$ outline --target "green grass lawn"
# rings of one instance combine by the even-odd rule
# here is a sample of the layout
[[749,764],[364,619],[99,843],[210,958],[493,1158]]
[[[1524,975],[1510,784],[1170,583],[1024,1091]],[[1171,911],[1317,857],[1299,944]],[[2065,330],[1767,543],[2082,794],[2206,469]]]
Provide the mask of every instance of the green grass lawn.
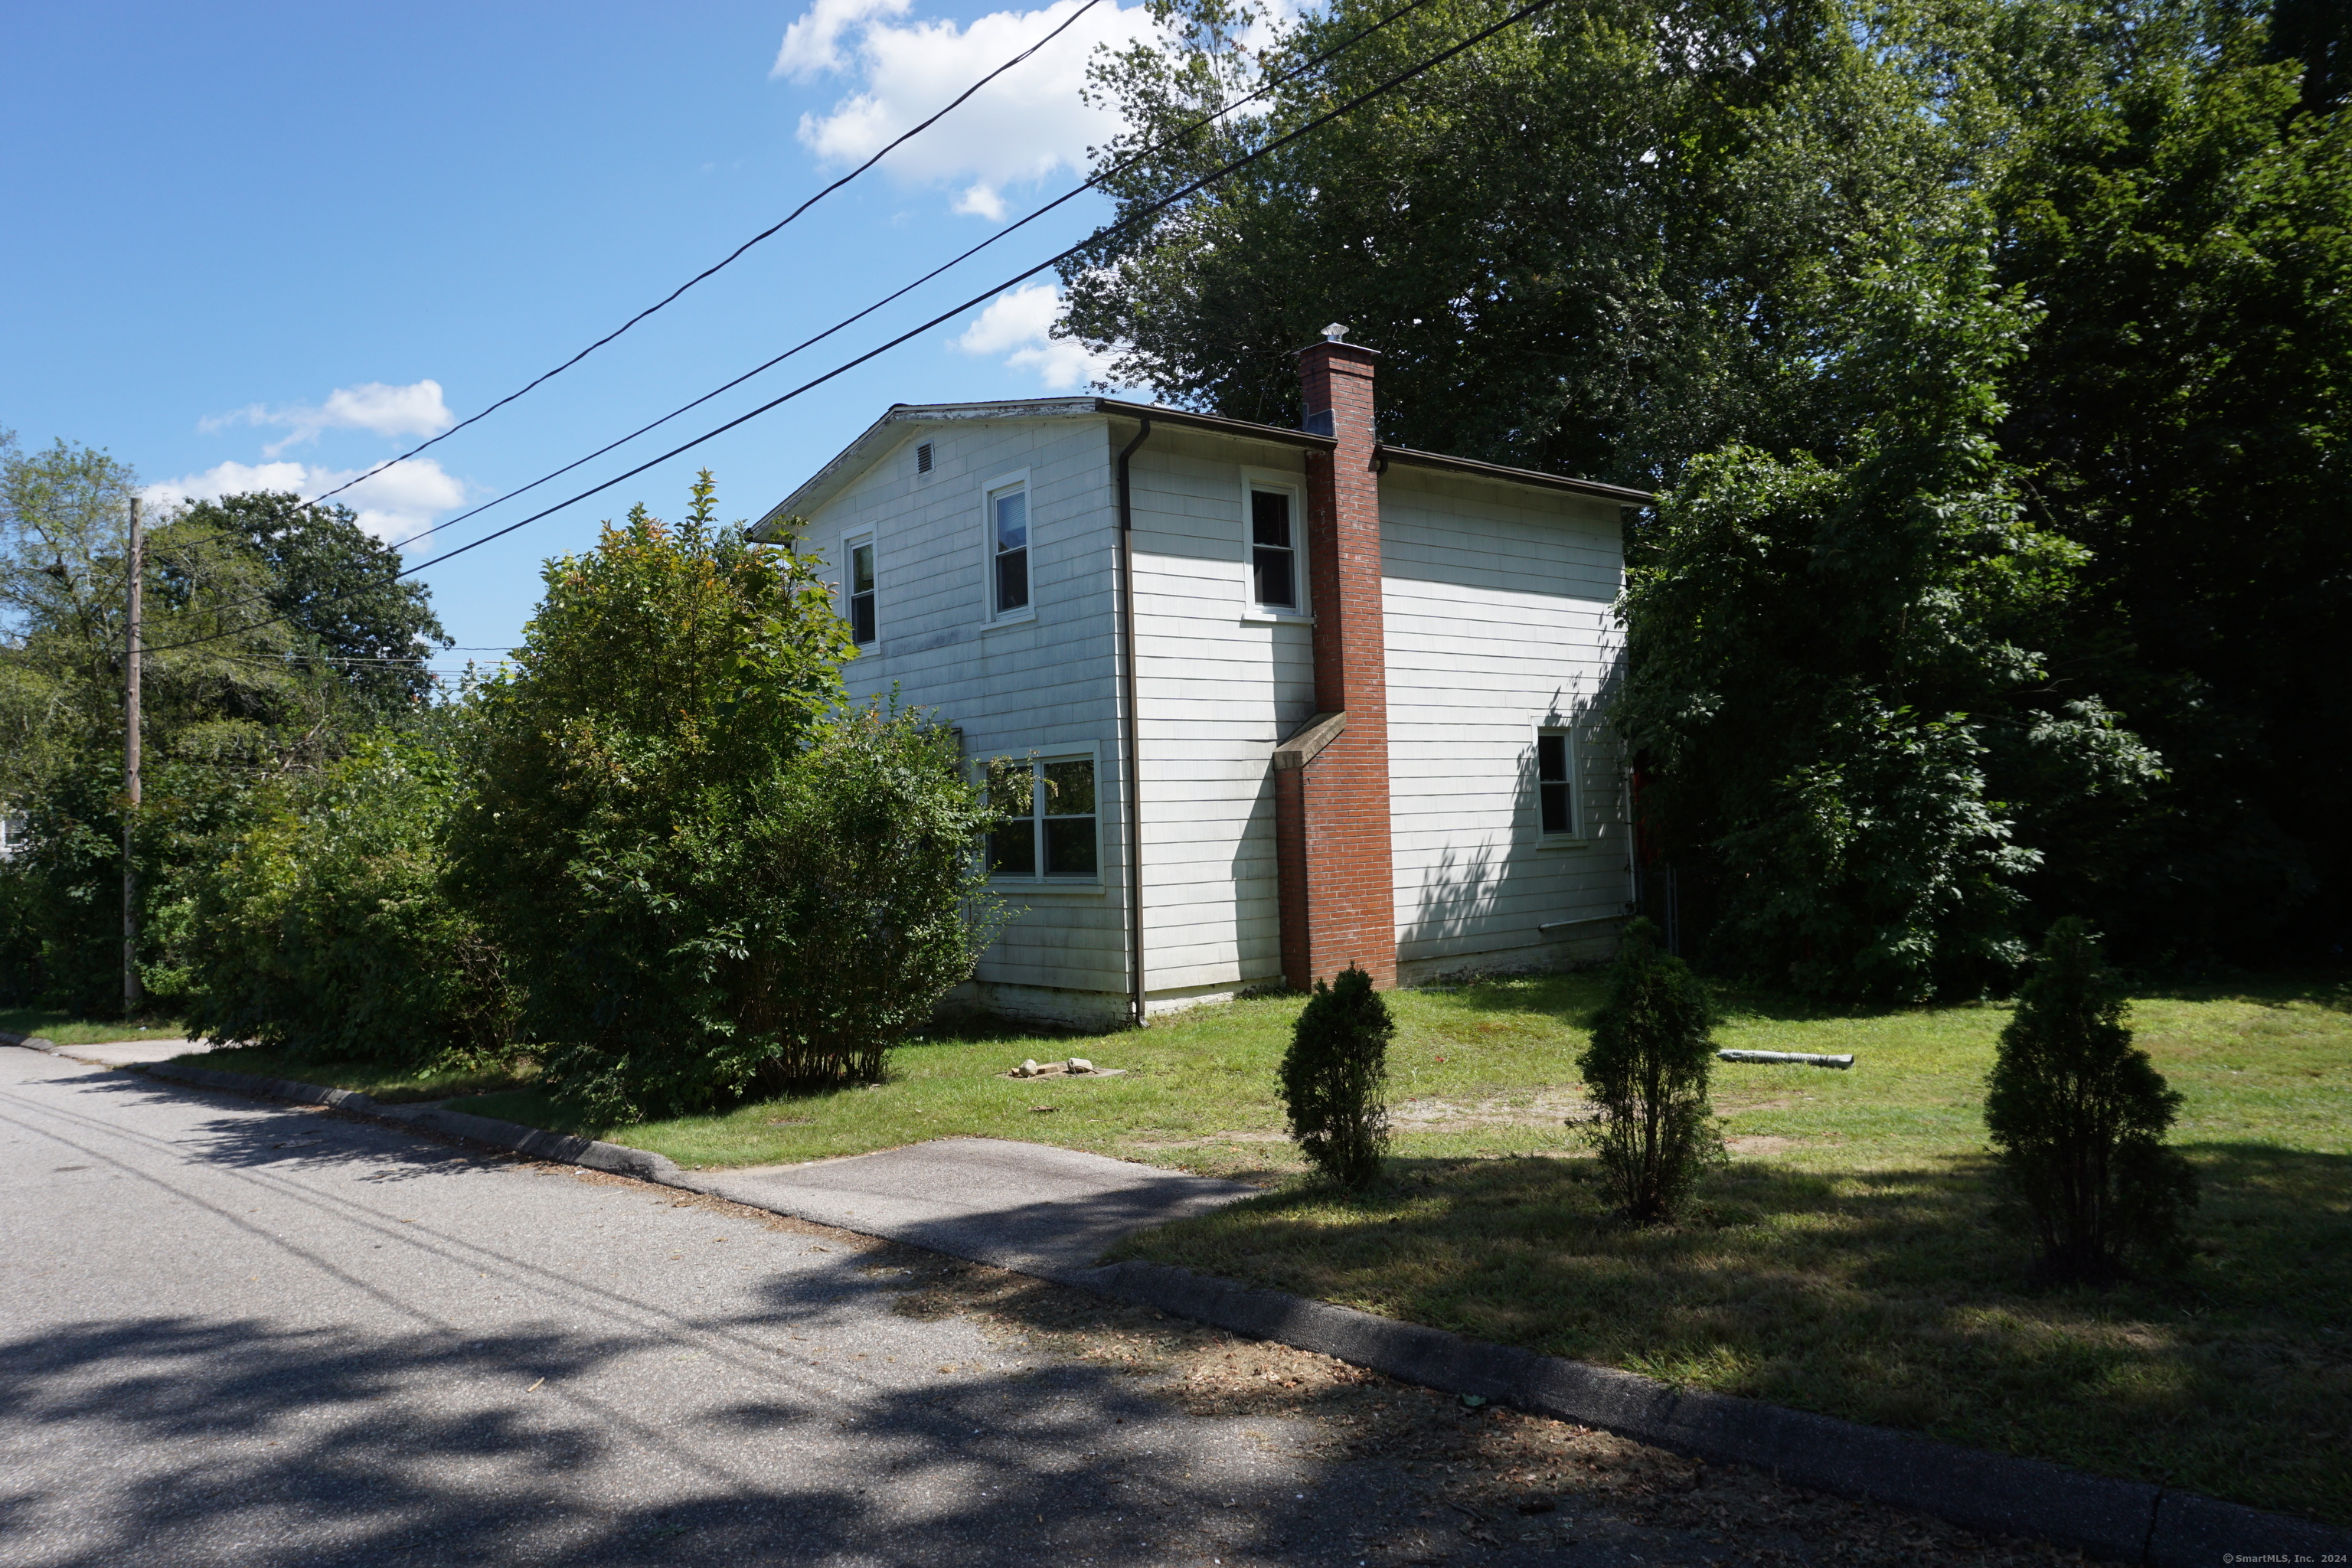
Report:
[[0,1030],[44,1038],[59,1045],[78,1045],[130,1040],[184,1037],[184,1026],[174,1019],[149,1018],[129,1021],[93,1020],[37,1008],[0,1008]]
[[212,1050],[174,1058],[183,1065],[361,1091],[380,1101],[401,1103],[443,1100],[511,1089],[529,1084],[536,1071],[530,1064],[486,1068],[448,1067],[427,1069],[406,1068],[365,1062],[317,1062],[294,1058],[258,1047]]
[[[2025,1245],[1995,1223],[1979,1105],[2005,1005],[1841,1013],[1731,997],[1724,1046],[1856,1054],[1853,1071],[1721,1064],[1714,1090],[1735,1158],[1682,1226],[1630,1233],[1613,1225],[1562,1120],[1579,1106],[1573,1061],[1600,993],[1598,976],[1572,974],[1398,993],[1391,1085],[1398,1134],[1391,1179],[1366,1200],[1345,1199],[1307,1177],[1283,1140],[1273,1078],[1299,999],[1271,998],[1198,1010],[1135,1032],[1081,1038],[980,1032],[928,1038],[896,1053],[887,1084],[746,1106],[729,1113],[624,1127],[588,1127],[532,1087],[469,1100],[463,1110],[610,1137],[697,1167],[816,1159],[958,1134],[1021,1138],[1264,1182],[1266,1197],[1130,1239],[1121,1255],[1173,1262],[1495,1340],[1999,1449],[2352,1524],[2352,1020],[2338,987],[2286,984],[2139,996],[2132,1022],[2187,1104],[2175,1135],[2205,1181],[2194,1258],[2181,1276],[2098,1293],[2032,1289]],[[1022,1059],[1074,1056],[1130,1070],[1122,1079],[1020,1080],[999,1076]]]

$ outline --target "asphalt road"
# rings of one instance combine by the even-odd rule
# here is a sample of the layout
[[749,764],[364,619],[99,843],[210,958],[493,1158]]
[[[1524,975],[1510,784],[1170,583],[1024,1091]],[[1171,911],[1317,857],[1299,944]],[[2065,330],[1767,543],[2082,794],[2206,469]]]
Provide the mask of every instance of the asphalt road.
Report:
[[13,1568],[76,1564],[685,1563],[1602,1563],[1720,1561],[1722,1542],[1562,1509],[1527,1539],[1463,1536],[1398,1463],[1337,1457],[1302,1418],[1192,1414],[1134,1373],[995,1331],[974,1314],[909,1315],[909,1264],[929,1255],[634,1182],[471,1152],[331,1113],[193,1091],[22,1049],[0,1051],[0,1562]]

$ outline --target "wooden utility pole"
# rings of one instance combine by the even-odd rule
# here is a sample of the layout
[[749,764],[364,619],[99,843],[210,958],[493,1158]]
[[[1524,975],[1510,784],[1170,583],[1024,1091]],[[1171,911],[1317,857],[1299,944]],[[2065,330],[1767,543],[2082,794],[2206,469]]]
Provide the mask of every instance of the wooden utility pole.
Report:
[[138,962],[137,877],[133,854],[134,826],[141,797],[142,689],[142,612],[143,576],[143,548],[141,521],[141,500],[131,499],[127,554],[126,638],[125,807],[123,826],[123,993],[126,1016],[135,1016],[144,1000]]

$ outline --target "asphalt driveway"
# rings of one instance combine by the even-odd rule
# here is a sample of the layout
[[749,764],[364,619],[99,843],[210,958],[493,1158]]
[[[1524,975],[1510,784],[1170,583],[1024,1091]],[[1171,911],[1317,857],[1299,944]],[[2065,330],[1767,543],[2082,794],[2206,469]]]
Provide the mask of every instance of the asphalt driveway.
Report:
[[[1108,1354],[939,1300],[933,1255],[621,1178],[482,1154],[330,1113],[198,1092],[18,1048],[0,1056],[0,1557],[15,1568],[73,1564],[689,1563],[1597,1563],[1725,1561],[1724,1527],[1656,1528],[1570,1496],[1540,1520],[1465,1524],[1432,1489],[1460,1467],[1346,1457],[1310,1418],[1183,1402],[1149,1385],[1129,1349]],[[1773,1542],[1812,1558],[1785,1517]],[[1190,1330],[1199,1356],[1236,1355]]]

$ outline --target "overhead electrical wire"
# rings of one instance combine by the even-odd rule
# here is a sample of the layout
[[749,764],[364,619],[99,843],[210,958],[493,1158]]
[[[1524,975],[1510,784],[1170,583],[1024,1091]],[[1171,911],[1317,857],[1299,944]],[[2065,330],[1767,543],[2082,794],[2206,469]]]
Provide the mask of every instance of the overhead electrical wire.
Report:
[[[1034,209],[1013,223],[997,230],[958,255],[891,293],[835,322],[823,331],[799,342],[751,369],[675,408],[633,431],[534,479],[418,531],[400,541],[392,547],[395,550],[403,550],[423,539],[468,520],[517,497],[525,494],[632,441],[757,376],[865,319],[964,262],[979,253],[1087,192],[1097,187],[1106,181],[1132,168],[1144,159],[1171,144],[1189,136],[1247,104],[1264,97],[1268,93],[1324,64],[1373,35],[1409,15],[1431,4],[1434,0],[1408,0],[1408,3],[1387,14],[1332,46],[1286,71],[1279,73],[1262,81],[1249,92],[1229,100],[1171,134],[1139,149],[1129,155],[1052,200]],[[310,507],[367,477],[364,473],[345,485],[323,493],[319,497],[310,499],[303,503],[305,507]],[[240,605],[254,603],[268,595],[265,594],[249,596],[244,600],[233,601],[226,605],[214,607],[215,611],[235,608]],[[411,452],[372,469],[370,473],[380,472],[425,448],[420,447]],[[486,409],[465,423],[469,424],[492,411],[498,405],[493,405],[491,409]],[[463,427],[459,425],[434,439],[437,441]],[[1111,229],[1098,230],[1095,237],[1115,231],[1117,225]],[[1039,46],[1033,46],[1031,51],[1052,39],[1050,34],[1047,38],[1040,40]],[[740,255],[741,251],[763,235],[739,248],[735,254]],[[839,184],[855,176],[854,171],[852,175],[845,177],[845,181],[836,183],[836,189]],[[810,198],[812,203],[826,193],[820,192],[818,197]],[[500,402],[509,402],[513,400],[511,396]],[[801,210],[804,210],[809,204],[804,203]],[[1001,74],[1003,68],[999,68],[999,72],[991,75]],[[964,97],[971,96],[968,90]],[[963,101],[961,97],[956,102]],[[520,396],[519,392],[513,396]],[[789,217],[784,222],[792,221]]]
[[863,163],[812,195],[773,225],[745,240],[724,258],[686,280],[659,300],[643,310],[559,364],[471,416],[410,449],[310,500],[313,505],[417,455],[507,405],[618,338],[791,224],[827,196],[857,179],[892,152],[931,127],[990,83],[1025,60],[1066,31],[1101,0],[1088,0],[1045,36],[980,79],[938,110],[889,142]]
[[[999,293],[1082,252],[1108,237],[1158,215],[1201,190],[1222,180],[1556,4],[1558,0],[1532,0],[1504,18],[1250,152],[1181,186],[1172,193],[1090,234],[1086,239],[995,284],[955,306],[810,380],[661,454],[544,509],[436,556],[404,568],[394,578],[404,578],[467,552],[620,484],[779,407],[981,304]],[[168,651],[240,635],[287,618],[282,615],[231,631],[144,649],[151,652]]]
[[722,384],[557,469],[402,540],[395,548],[401,549],[523,494],[630,442],[814,346],[882,309],[1053,211],[1134,166],[1143,159],[1333,58],[1341,52],[1434,0],[1412,0],[1299,65],[1261,83],[1250,92],[1225,103],[1171,134],[1143,148],[986,237],[901,288]]

